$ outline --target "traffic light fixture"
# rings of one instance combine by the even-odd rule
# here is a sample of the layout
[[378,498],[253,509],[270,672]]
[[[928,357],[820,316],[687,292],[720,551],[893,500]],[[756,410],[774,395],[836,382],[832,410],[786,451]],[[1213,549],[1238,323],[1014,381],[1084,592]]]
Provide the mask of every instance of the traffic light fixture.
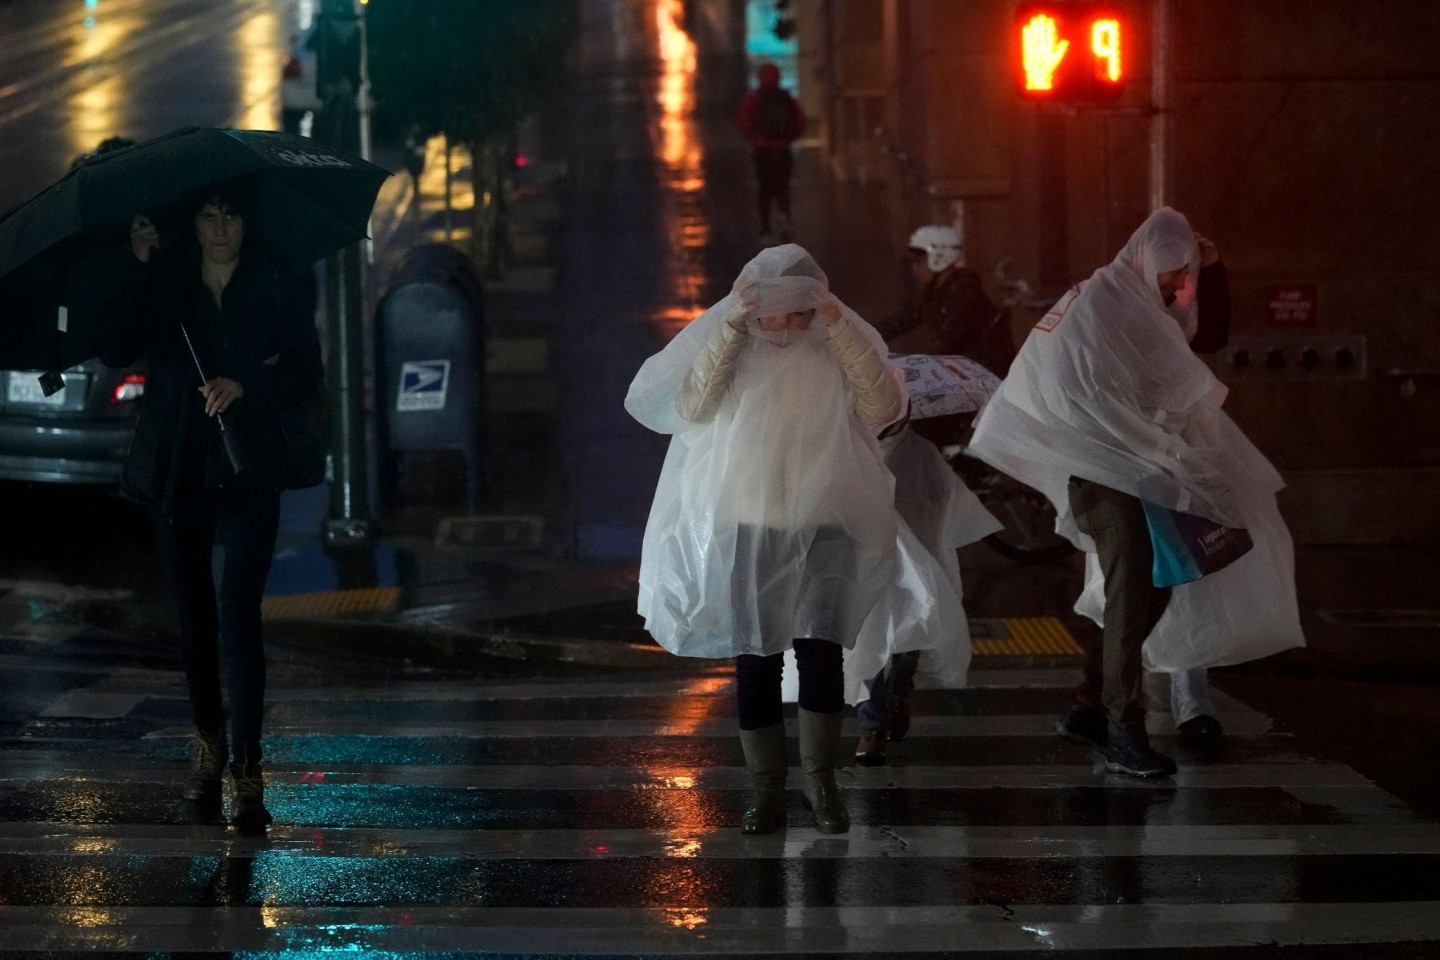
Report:
[[361,48],[362,36],[354,0],[324,0],[318,18],[314,42],[317,48],[317,94],[324,103],[338,97],[353,98],[359,90],[361,82]]
[[1122,95],[1127,77],[1130,33],[1127,22],[1109,5],[1084,2],[1026,2],[1017,9],[1013,29],[1013,45],[1016,51],[1018,91],[1026,99],[1074,104],[1104,103],[1116,100]]

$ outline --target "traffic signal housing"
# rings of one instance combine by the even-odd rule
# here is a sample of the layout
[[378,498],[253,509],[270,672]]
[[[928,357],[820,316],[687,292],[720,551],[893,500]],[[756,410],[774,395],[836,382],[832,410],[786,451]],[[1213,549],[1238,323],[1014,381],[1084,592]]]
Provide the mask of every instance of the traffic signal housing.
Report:
[[1130,32],[1128,23],[1114,8],[1104,4],[1083,2],[1053,2],[1025,2],[1015,12],[1012,43],[1016,54],[1018,92],[1027,99],[1078,104],[1111,102],[1122,96],[1127,78]]
[[361,86],[362,34],[359,27],[359,17],[354,0],[324,0],[317,19],[317,29],[312,41],[316,47],[317,59],[317,94],[323,102],[328,102],[337,97],[353,98]]

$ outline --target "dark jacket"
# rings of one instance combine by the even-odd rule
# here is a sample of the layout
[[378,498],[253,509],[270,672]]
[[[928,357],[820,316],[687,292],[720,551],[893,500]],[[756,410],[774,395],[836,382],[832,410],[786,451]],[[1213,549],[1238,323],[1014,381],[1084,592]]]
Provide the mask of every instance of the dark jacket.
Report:
[[277,411],[309,398],[324,380],[311,297],[302,278],[251,237],[218,306],[201,279],[200,250],[193,242],[159,252],[147,266],[133,260],[115,317],[102,333],[99,358],[111,367],[126,367],[149,353],[149,370],[134,435],[121,479],[121,494],[169,513],[178,498],[235,483],[215,419],[205,416],[200,376],[180,331],[183,320],[209,377],[226,377],[240,382],[245,393],[223,415],[228,430],[238,432],[254,470],[250,484],[279,490],[285,486],[285,452]]
[[1223,348],[1228,340],[1231,317],[1231,301],[1226,270],[1222,260],[1199,269],[1196,288],[1197,328],[1190,345],[1193,351],[1200,354],[1213,353]]
[[[807,125],[807,118],[799,102],[780,87],[777,80],[772,83],[764,83],[758,88],[747,93],[738,107],[736,121],[743,136],[755,149],[770,150],[789,150],[793,141],[802,135]],[[761,117],[762,97],[785,97],[790,115],[791,136],[781,138],[767,137],[762,128]]]
[[1007,374],[1016,352],[1008,321],[984,292],[979,276],[974,270],[961,267],[953,270],[941,280],[912,295],[903,312],[886,324],[882,332],[892,353],[962,355],[978,362],[1001,378]]

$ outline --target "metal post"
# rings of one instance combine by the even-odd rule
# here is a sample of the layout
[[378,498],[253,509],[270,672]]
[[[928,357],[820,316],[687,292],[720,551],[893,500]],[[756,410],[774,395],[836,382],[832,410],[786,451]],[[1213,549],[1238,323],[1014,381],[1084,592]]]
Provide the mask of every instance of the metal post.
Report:
[[1035,152],[1037,164],[1037,192],[1039,222],[1045,225],[1040,232],[1038,255],[1038,285],[1043,295],[1058,295],[1072,284],[1069,261],[1068,190],[1066,170],[1065,117],[1058,113],[1041,109],[1037,111]]
[[1169,204],[1171,195],[1171,100],[1170,29],[1171,0],[1154,0],[1152,7],[1152,97],[1149,136],[1149,198],[1152,211]]
[[361,306],[361,255],[357,244],[341,251],[327,261],[327,294],[330,341],[330,381],[333,435],[330,513],[325,529],[326,546],[343,548],[363,544],[371,538],[372,524],[368,490],[368,464],[364,402],[364,352]]
[[[364,546],[371,538],[373,531],[368,491],[368,464],[364,396],[364,317],[361,246],[357,243],[326,259],[326,319],[330,345],[328,378],[331,395],[332,427],[330,510],[324,529],[324,543],[331,549]],[[363,118],[364,83],[340,84],[328,92],[318,125],[329,142],[356,153],[368,148]],[[330,0],[325,15],[342,20],[354,16],[357,30],[363,22],[355,12],[352,0]]]

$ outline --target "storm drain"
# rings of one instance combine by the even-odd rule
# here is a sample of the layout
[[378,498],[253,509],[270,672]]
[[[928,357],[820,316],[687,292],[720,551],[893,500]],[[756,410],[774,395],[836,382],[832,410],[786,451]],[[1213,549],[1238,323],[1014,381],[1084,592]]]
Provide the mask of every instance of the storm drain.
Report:
[[382,587],[265,597],[262,602],[262,617],[266,619],[300,619],[382,612],[394,610],[400,601],[401,587]]
[[975,656],[1081,655],[1083,651],[1072,635],[1058,619],[1051,617],[1033,617],[1029,618],[1006,618],[971,621],[972,651]]

